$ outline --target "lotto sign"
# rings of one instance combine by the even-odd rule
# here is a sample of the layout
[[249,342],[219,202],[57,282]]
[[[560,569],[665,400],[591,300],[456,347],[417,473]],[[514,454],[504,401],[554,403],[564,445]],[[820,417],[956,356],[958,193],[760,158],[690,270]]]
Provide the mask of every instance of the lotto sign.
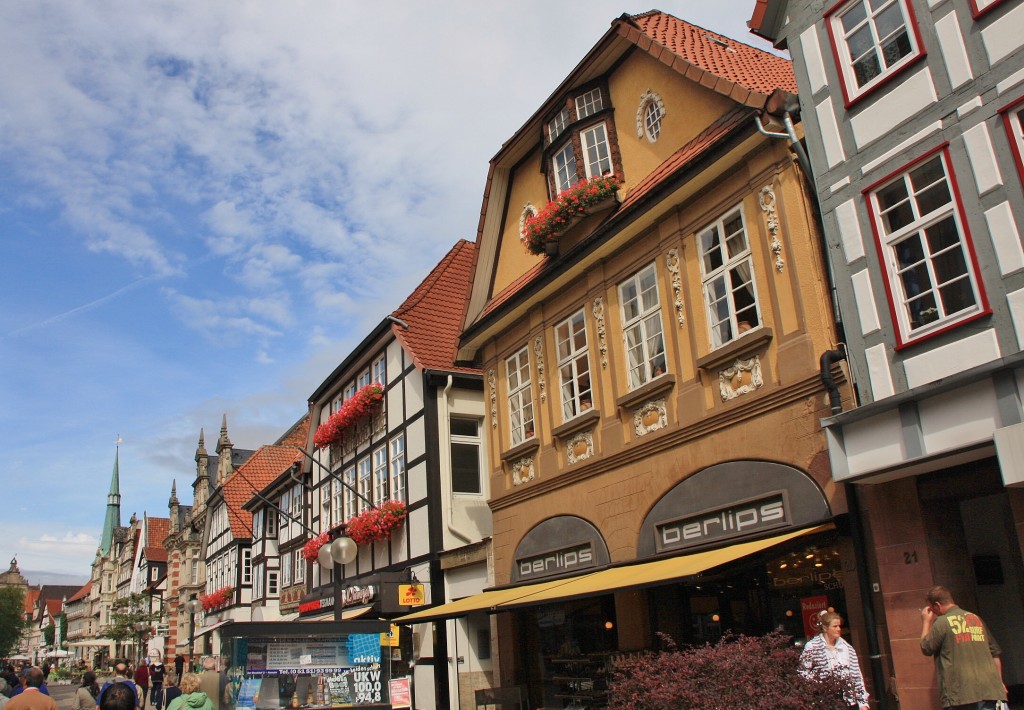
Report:
[[389,632],[383,633],[380,634],[380,645],[383,647],[395,647],[399,646],[399,627],[391,623]]
[[821,611],[828,609],[828,596],[814,596],[800,599],[805,636],[812,637],[819,633],[820,630],[817,625],[818,616]]
[[425,604],[425,593],[423,584],[398,585],[399,604],[403,606],[421,606]]

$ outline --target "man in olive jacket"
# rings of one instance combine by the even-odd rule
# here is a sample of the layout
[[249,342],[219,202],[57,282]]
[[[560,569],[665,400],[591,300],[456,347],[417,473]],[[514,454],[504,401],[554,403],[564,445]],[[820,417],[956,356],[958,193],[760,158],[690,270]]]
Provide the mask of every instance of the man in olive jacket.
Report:
[[980,617],[957,606],[948,589],[942,586],[935,586],[927,593],[927,606],[921,611],[923,623],[920,643],[923,654],[934,657],[940,688],[940,701],[943,708],[959,708],[994,709],[998,700],[1007,700],[1006,689],[1003,683],[999,647]]

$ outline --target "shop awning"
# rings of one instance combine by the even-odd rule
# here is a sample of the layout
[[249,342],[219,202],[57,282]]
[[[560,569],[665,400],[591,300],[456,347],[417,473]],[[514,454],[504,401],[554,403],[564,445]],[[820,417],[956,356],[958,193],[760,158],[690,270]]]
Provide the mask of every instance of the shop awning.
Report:
[[366,605],[362,606],[347,609],[343,609],[341,617],[342,620],[355,619],[363,616],[374,608],[372,605]]
[[234,619],[225,619],[227,620],[222,620],[211,625],[196,630],[194,634],[194,638],[199,638],[211,632],[228,624],[234,623]]
[[795,538],[832,529],[832,524],[810,528],[712,550],[625,566],[615,567],[554,581],[499,590],[486,591],[457,601],[397,618],[395,623],[415,623],[450,618],[481,610],[500,611],[526,606],[589,596],[619,590],[643,587],[690,576],[762,551]]

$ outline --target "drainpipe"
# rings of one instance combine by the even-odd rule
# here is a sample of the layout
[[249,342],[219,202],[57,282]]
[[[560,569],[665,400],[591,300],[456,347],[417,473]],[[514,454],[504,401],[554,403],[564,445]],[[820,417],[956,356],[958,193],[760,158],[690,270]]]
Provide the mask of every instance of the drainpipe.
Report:
[[[786,133],[769,132],[764,127],[760,115],[754,117],[759,132],[769,137],[788,139],[790,147],[796,157],[813,203],[812,215],[821,239],[829,291],[832,297],[833,317],[839,336],[843,336],[843,325],[827,241],[817,202],[817,192],[809,159],[795,132],[792,116],[799,108],[797,97],[777,89],[766,102],[764,112],[781,119]],[[844,484],[855,560],[859,563],[858,579],[870,659],[871,675],[877,695],[878,710],[888,710],[888,700],[875,619],[873,593],[867,574],[866,539],[855,485],[848,482]],[[820,360],[821,381],[828,394],[832,416],[842,413],[841,397],[831,373],[831,364],[846,359],[845,346],[840,342],[839,348],[823,353]]]
[[[446,526],[449,532],[466,543],[472,542],[472,538],[456,527],[454,523],[454,498],[450,475],[441,475],[445,487],[447,514]],[[450,419],[449,394],[453,384],[453,377],[450,373],[447,377],[447,382],[442,394],[443,410],[443,423],[439,423],[444,429],[446,435],[444,440],[450,441]],[[449,452],[449,465],[451,456]]]

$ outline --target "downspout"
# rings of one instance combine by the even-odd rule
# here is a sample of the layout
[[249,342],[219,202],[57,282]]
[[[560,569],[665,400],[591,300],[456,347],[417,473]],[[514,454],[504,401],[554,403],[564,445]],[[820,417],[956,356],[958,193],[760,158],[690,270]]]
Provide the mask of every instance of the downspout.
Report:
[[[870,660],[871,672],[878,710],[889,710],[888,697],[877,632],[873,593],[867,574],[866,538],[855,484],[848,482],[844,484],[855,560],[859,562],[858,580]],[[832,301],[833,318],[839,335],[843,338],[844,330],[827,241],[817,202],[817,192],[809,159],[795,132],[791,114],[800,107],[796,96],[776,90],[766,103],[765,112],[781,118],[786,133],[769,132],[763,126],[760,114],[754,117],[759,132],[768,137],[788,139],[790,148],[795,155],[814,205],[812,213],[822,244],[828,286]],[[833,416],[842,412],[841,396],[831,373],[832,363],[846,359],[845,347],[841,342],[839,348],[824,352],[820,359],[820,374],[822,383],[828,394],[830,410]],[[768,107],[773,104],[777,107],[774,111]]]
[[[456,527],[454,523],[454,497],[450,475],[451,461],[450,446],[448,459],[449,467],[448,475],[441,476],[444,483],[446,500],[445,502],[447,510],[446,521],[447,530],[453,535],[468,544],[473,539]],[[438,425],[443,427],[445,436],[444,441],[450,441],[451,432],[450,427],[450,419],[449,394],[453,385],[453,375],[449,374],[442,394],[443,410],[443,422]]]

